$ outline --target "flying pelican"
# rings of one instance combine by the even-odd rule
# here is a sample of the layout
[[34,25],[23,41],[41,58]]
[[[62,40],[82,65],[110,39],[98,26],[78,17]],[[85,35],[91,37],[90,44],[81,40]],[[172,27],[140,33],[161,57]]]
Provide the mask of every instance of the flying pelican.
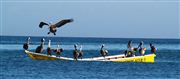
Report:
[[49,23],[49,24],[44,22],[40,22],[39,27],[41,28],[45,25],[49,26],[49,30],[48,34],[53,33],[55,36],[56,34],[57,28],[61,27],[66,24],[74,21],[72,20],[74,19],[64,19],[58,22],[59,23],[53,24]]

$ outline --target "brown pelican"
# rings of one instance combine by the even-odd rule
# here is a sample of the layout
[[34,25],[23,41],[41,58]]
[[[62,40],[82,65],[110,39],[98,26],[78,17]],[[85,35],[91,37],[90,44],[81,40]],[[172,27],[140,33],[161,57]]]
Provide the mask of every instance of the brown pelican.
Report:
[[127,47],[129,51],[132,51],[133,49],[132,44],[132,40],[129,40],[128,43]]
[[139,49],[139,53],[142,55],[146,54],[145,53],[146,48],[143,47],[143,43],[144,45],[143,41],[141,41],[138,47]]
[[83,53],[82,49],[82,45],[81,44],[79,50],[79,54],[78,58],[81,58],[82,60]]
[[56,51],[56,57],[60,57],[61,53],[62,51],[63,53],[63,49],[59,47],[61,46],[59,45],[57,45],[57,49],[54,50],[55,53]]
[[75,50],[73,52],[74,59],[77,61],[79,54],[79,53],[77,49],[77,45],[75,44],[74,46]]
[[52,49],[51,48],[51,41],[50,39],[48,43],[47,54],[51,56]]
[[45,39],[43,37],[41,40],[40,46],[37,47],[35,51],[36,53],[40,53],[43,52],[44,45]]
[[103,57],[107,56],[108,54],[108,50],[103,49],[104,47],[104,43],[101,47],[101,48],[100,52]]
[[155,46],[152,45],[152,43],[150,43],[151,53],[152,53],[156,54],[156,50]]
[[27,39],[27,42],[23,44],[23,48],[26,50],[28,50],[30,38],[29,36]]
[[57,28],[61,27],[66,24],[74,21],[72,20],[74,19],[64,19],[55,24],[51,24],[51,23],[48,24],[44,22],[40,22],[39,27],[41,28],[45,25],[49,26],[49,30],[48,34],[53,33],[55,36],[56,34]]

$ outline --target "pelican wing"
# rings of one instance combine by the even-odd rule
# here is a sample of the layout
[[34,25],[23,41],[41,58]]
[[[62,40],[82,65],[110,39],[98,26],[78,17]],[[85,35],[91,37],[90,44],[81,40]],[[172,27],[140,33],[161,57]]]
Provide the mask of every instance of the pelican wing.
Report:
[[48,24],[44,22],[40,22],[39,26],[41,29],[44,25],[48,25]]
[[54,25],[57,27],[60,27],[68,23],[73,22],[73,19],[65,19],[63,20],[62,20]]

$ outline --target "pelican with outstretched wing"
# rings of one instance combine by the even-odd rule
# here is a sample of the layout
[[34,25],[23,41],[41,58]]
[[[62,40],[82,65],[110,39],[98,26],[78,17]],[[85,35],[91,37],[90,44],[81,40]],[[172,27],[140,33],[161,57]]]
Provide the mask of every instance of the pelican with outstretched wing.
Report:
[[57,28],[61,27],[66,24],[74,21],[72,20],[74,19],[64,19],[55,24],[48,24],[44,22],[40,22],[39,27],[41,28],[45,25],[49,26],[49,30],[48,34],[53,33],[55,36],[56,34]]

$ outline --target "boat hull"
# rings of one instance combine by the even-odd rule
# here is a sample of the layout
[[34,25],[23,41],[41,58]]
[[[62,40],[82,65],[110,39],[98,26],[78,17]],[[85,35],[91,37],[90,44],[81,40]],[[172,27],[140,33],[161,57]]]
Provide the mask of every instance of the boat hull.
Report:
[[150,55],[140,56],[131,57],[125,58],[117,59],[113,59],[110,61],[119,62],[154,62],[154,59],[156,55],[154,54],[148,54]]
[[[150,54],[142,56],[129,57],[125,57],[123,53],[122,55],[117,55],[102,57],[85,58],[81,59],[76,59],[79,61],[105,61],[120,62],[149,62],[153,63],[154,62],[154,58],[157,56],[154,54]],[[57,57],[54,55],[50,55],[52,56],[48,55],[39,53],[36,53],[25,50],[25,53],[28,54],[29,57],[36,60],[67,60],[74,61],[74,59],[72,58],[64,57],[60,56],[62,57]]]

